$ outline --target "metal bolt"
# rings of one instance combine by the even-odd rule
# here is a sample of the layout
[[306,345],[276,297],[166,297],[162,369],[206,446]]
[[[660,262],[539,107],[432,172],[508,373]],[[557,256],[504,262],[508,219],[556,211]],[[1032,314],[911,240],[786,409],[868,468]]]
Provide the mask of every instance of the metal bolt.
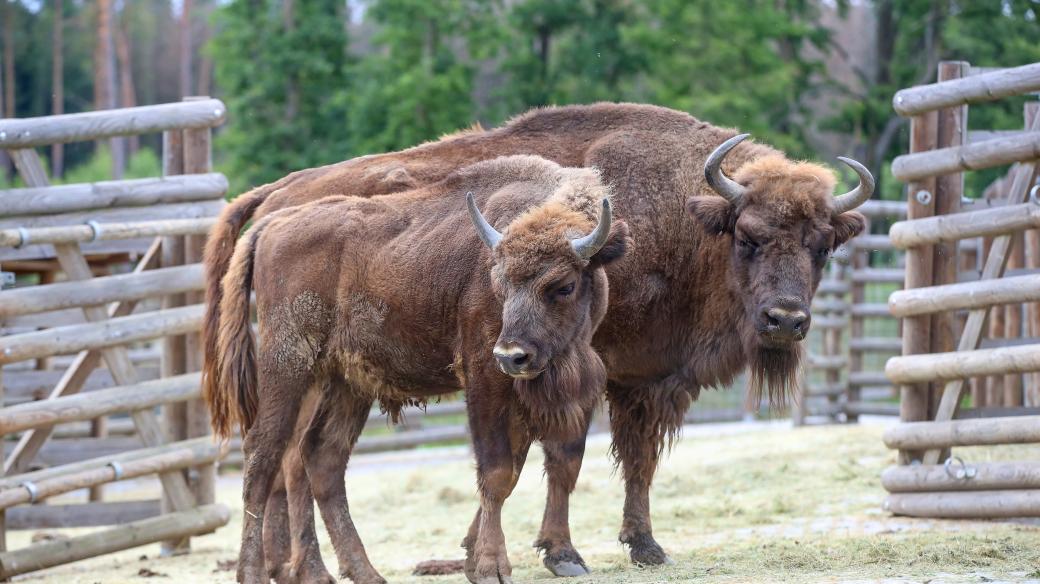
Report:
[[896,103],[900,103],[899,104],[903,103],[904,99],[903,96],[899,95],[897,95],[896,98]]
[[0,131],[0,140],[2,140],[6,139],[7,135],[6,131]]
[[916,193],[915,198],[917,202],[923,205],[927,205],[931,203],[932,199],[932,195],[929,191],[922,189]]
[[28,139],[31,135],[31,131],[27,131],[29,130],[23,132],[23,136]]
[[1034,185],[1030,191],[1029,201],[1035,204],[1040,205],[1040,185]]
[[214,117],[220,117],[222,113],[222,110],[218,108],[213,110]]

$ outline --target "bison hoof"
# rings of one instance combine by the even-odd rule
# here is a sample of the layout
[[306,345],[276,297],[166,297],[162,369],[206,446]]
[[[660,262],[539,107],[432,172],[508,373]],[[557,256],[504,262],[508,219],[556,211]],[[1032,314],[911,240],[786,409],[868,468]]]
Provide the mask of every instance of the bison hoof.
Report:
[[674,563],[650,534],[640,534],[628,539],[627,543],[630,549],[630,557],[632,562],[639,566],[650,566],[669,565]]
[[496,576],[491,576],[481,577],[477,579],[476,584],[514,584],[510,576],[502,575],[498,575]]
[[545,567],[556,576],[561,577],[574,577],[586,575],[590,573],[584,561],[578,552],[572,548],[568,548],[552,553],[547,552],[543,560]]

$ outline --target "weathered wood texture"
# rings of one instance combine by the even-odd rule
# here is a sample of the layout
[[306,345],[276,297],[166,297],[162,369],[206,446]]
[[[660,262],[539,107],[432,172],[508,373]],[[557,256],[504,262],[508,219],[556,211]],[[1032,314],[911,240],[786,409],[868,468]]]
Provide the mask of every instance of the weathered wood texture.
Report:
[[0,363],[7,363],[81,351],[115,346],[198,330],[201,326],[204,313],[204,305],[194,305],[184,307],[116,318],[101,322],[54,328],[36,332],[0,338]]
[[203,289],[203,268],[201,264],[192,264],[143,272],[95,278],[79,282],[66,282],[8,290],[0,297],[0,317],[5,317],[122,301],[137,300],[169,294]]
[[893,106],[896,112],[903,116],[910,116],[948,107],[995,100],[1009,96],[1019,95],[1040,90],[1040,62],[1027,65],[972,75],[959,79],[899,90],[893,97]]
[[16,550],[0,553],[0,577],[7,578],[21,574],[143,545],[175,537],[208,533],[227,523],[230,517],[228,509],[222,505],[208,505],[186,511],[133,522],[110,529],[72,538],[67,540],[42,543]]
[[132,206],[136,207],[160,204],[189,202],[222,198],[228,188],[227,180],[222,174],[216,173],[201,174],[62,185],[46,187],[13,189],[0,191],[0,215],[15,216],[79,212],[97,209]]
[[887,497],[884,504],[884,509],[898,515],[927,518],[980,519],[1029,517],[1040,517],[1040,490],[994,490],[989,491],[922,493],[905,493],[893,494]]
[[1029,275],[920,288],[893,292],[889,298],[888,308],[895,317],[902,317],[963,309],[972,309],[1012,303],[1040,301],[1040,275]]
[[1033,443],[1040,442],[1040,416],[1018,416],[1016,417],[968,419],[939,422],[927,422],[905,423],[889,428],[884,432],[883,441],[888,448],[899,449],[922,449],[958,446],[999,445],[1008,444]]
[[163,378],[127,386],[119,386],[94,392],[26,403],[0,409],[0,434],[6,434],[43,426],[48,426],[60,423],[85,420],[115,413],[137,411],[170,402],[180,402],[199,397],[199,387],[200,377],[198,373],[190,373],[180,376]]
[[894,383],[918,383],[930,380],[961,380],[975,376],[1033,372],[1040,371],[1040,345],[1026,345],[990,349],[968,350],[960,350],[948,353],[911,355],[891,358],[886,364],[885,375]]
[[898,156],[892,163],[892,173],[900,181],[911,181],[934,176],[971,170],[980,170],[1040,158],[1040,132],[1030,131],[1010,137],[946,148],[934,149],[930,151]]
[[160,512],[158,499],[148,500],[104,502],[94,502],[83,504],[52,504],[15,507],[5,510],[8,529],[17,530],[92,527],[118,525],[158,516]]
[[1040,461],[966,463],[967,467],[973,470],[973,475],[957,478],[956,471],[961,468],[959,463],[955,461],[950,466],[936,465],[894,466],[883,471],[881,478],[883,487],[891,493],[910,492],[961,491],[1007,489],[1040,489]]
[[0,148],[27,148],[46,145],[162,131],[172,129],[213,127],[223,124],[227,110],[220,100],[210,99],[128,108],[32,118],[0,120]]
[[997,236],[1040,227],[1040,205],[1030,202],[971,212],[896,223],[890,228],[890,235],[893,245],[899,249],[907,249],[911,247],[985,236]]

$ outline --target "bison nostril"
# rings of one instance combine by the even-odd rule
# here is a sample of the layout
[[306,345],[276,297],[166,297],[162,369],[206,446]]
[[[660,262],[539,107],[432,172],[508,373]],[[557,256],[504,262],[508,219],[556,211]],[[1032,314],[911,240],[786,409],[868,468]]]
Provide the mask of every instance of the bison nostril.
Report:
[[524,354],[517,355],[512,358],[513,364],[517,366],[522,366],[530,361],[530,354],[526,353],[522,353]]

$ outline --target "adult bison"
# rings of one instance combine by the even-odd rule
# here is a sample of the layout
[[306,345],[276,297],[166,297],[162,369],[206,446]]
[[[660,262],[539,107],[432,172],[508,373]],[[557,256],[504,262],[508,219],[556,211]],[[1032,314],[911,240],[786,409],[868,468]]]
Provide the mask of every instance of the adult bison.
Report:
[[[353,546],[352,579],[360,584],[385,582],[370,564],[337,489],[344,485],[340,461],[348,457],[376,399],[390,409],[465,388],[483,512],[474,545],[473,574],[478,581],[508,579],[510,572],[500,521],[501,505],[511,492],[533,439],[575,440],[582,436],[605,383],[605,368],[591,347],[592,335],[607,309],[607,279],[603,268],[623,255],[629,238],[623,221],[611,225],[610,206],[595,169],[567,169],[533,156],[512,156],[474,164],[431,186],[376,198],[334,197],[274,213],[257,222],[237,246],[223,284],[218,350],[204,357],[219,371],[203,388],[218,435],[227,439],[236,420],[242,426],[246,459],[243,493],[245,514],[238,577],[243,584],[267,582],[262,543],[262,519],[270,490],[302,407],[313,387],[318,404],[302,435],[300,453],[333,539]],[[250,290],[255,287],[260,341],[255,349],[250,321]],[[486,207],[490,220],[507,226],[502,234],[479,213],[476,204]],[[323,475],[332,452],[339,476]]]
[[[809,305],[830,251],[862,230],[865,219],[852,210],[870,197],[874,186],[870,174],[858,163],[846,161],[860,176],[860,185],[851,192],[834,198],[835,175],[820,165],[792,161],[771,147],[739,140],[733,130],[716,127],[680,112],[653,106],[607,103],[534,110],[494,130],[465,132],[400,152],[364,157],[324,167],[301,171],[241,196],[228,206],[211,235],[206,254],[209,297],[220,297],[220,277],[227,269],[236,237],[249,219],[333,194],[372,196],[438,180],[455,168],[479,160],[510,154],[536,154],[566,166],[597,167],[614,194],[615,213],[626,220],[639,242],[632,252],[606,270],[611,284],[609,312],[593,341],[608,371],[607,393],[613,437],[612,449],[622,469],[626,492],[620,540],[629,546],[633,562],[658,565],[668,558],[652,536],[648,491],[666,442],[680,430],[684,414],[702,388],[728,384],[742,369],[749,368],[753,386],[778,401],[792,384],[800,355],[799,343],[810,327]],[[567,519],[568,498],[576,480],[584,449],[583,438],[566,443],[543,443],[548,484],[547,508],[537,546],[545,551],[545,564],[555,573],[570,573],[585,566],[571,542]],[[215,346],[217,314],[209,314],[205,330],[206,344]]]

